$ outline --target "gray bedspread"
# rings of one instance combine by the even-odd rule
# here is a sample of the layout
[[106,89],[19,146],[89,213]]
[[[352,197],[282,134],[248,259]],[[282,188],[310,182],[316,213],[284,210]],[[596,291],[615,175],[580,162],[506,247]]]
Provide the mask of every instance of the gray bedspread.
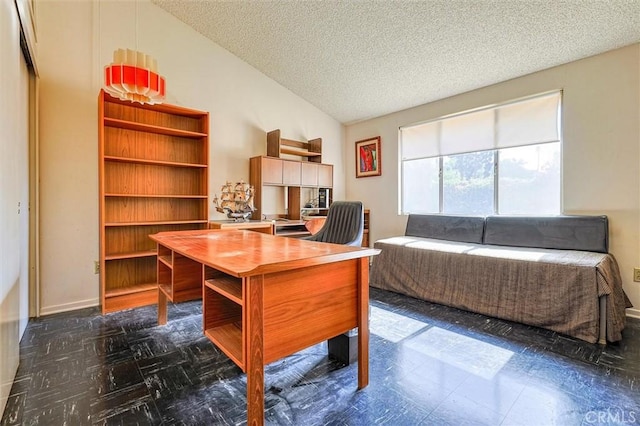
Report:
[[619,341],[625,324],[625,310],[630,304],[623,290],[617,263],[611,254],[584,251],[524,248],[454,242],[417,237],[404,236],[379,240],[374,245],[383,251],[374,258],[370,276],[370,284],[375,287],[408,295],[417,298],[495,317],[549,329],[593,343],[598,341],[600,324],[599,311],[599,296],[606,296],[606,339],[611,342]]

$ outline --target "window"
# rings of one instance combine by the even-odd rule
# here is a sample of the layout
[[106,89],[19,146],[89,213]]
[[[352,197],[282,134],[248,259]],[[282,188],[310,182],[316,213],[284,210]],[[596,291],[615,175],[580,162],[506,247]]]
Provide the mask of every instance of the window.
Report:
[[401,213],[439,213],[473,215],[508,214],[559,214],[561,177],[560,106],[561,92],[554,92],[521,100],[464,113],[400,129]]
[[447,156],[443,157],[442,167],[443,175],[443,197],[442,204],[444,212],[458,214],[487,215],[493,213],[494,195],[494,157],[492,151],[482,151],[472,153]]

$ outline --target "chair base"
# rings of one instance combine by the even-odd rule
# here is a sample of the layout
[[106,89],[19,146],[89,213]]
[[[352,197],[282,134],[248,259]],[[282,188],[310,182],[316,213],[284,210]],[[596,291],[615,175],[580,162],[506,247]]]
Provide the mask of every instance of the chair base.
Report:
[[357,327],[347,332],[332,338],[328,340],[328,350],[329,358],[337,361],[346,365],[356,362],[358,357],[358,344],[357,340],[358,336]]

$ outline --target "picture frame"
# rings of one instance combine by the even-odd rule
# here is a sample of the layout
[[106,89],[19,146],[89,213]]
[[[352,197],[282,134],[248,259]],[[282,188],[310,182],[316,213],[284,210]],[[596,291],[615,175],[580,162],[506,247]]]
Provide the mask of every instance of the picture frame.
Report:
[[356,141],[355,146],[356,172],[356,178],[376,176],[381,176],[381,140],[380,136],[370,138]]

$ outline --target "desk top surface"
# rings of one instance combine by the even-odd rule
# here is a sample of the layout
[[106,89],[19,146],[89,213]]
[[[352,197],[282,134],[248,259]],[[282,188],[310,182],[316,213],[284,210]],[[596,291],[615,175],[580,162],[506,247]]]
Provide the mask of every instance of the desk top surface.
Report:
[[324,243],[270,235],[249,231],[230,229],[164,232],[150,235],[151,239],[175,252],[231,275],[240,277],[264,274],[371,256],[380,253],[379,249],[366,248]]

